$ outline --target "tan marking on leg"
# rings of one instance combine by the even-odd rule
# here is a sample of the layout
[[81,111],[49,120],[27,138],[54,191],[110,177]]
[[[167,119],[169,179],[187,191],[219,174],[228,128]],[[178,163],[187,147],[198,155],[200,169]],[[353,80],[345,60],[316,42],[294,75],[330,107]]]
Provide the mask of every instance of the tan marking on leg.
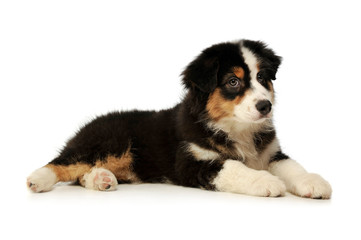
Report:
[[103,161],[98,161],[95,166],[99,168],[101,167],[107,169],[113,173],[116,176],[117,180],[123,181],[138,182],[140,181],[132,169],[132,165],[133,159],[132,155],[130,151],[130,146],[125,153],[121,156],[117,157],[110,155]]
[[78,163],[65,166],[63,165],[59,165],[49,164],[45,166],[53,170],[57,177],[57,181],[67,182],[68,181],[74,181],[78,180],[81,185],[85,187],[85,183],[83,178],[84,174],[90,172],[93,167],[104,168],[112,172],[116,176],[117,180],[124,181],[137,182],[141,181],[139,179],[133,171],[131,167],[133,160],[132,155],[129,147],[127,150],[121,157],[109,156],[104,160],[96,162],[95,166],[90,165],[92,164]]
[[80,163],[76,163],[78,164],[73,164],[65,166],[61,165],[59,165],[49,164],[45,166],[53,170],[57,177],[58,181],[66,182],[69,181],[75,181],[80,178],[91,169],[92,166],[90,164]]

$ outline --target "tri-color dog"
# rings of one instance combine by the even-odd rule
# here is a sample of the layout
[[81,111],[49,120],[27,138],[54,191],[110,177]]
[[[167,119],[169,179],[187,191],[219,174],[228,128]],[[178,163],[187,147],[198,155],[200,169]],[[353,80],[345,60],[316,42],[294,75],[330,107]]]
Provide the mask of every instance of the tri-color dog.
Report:
[[214,45],[206,49],[192,62],[188,65],[182,74],[184,85],[187,91],[182,102],[170,109],[159,111],[144,111],[114,112],[97,118],[83,127],[73,138],[69,140],[59,156],[43,167],[33,172],[27,179],[27,185],[34,192],[50,191],[56,182],[76,181],[86,188],[104,191],[115,190],[118,183],[168,183],[211,190],[272,197],[282,196],[288,191],[301,197],[329,199],[332,191],[330,184],[317,174],[308,173],[302,166],[283,153],[280,147],[272,121],[272,115],[275,96],[272,81],[276,79],[276,73],[282,59],[262,42],[246,40],[236,42],[230,42]]

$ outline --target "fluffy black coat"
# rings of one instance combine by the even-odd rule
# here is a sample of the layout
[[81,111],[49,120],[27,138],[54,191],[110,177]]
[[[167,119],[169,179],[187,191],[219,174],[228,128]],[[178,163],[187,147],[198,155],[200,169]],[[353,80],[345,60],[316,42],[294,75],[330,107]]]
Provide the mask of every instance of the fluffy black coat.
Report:
[[[240,47],[240,42],[218,44],[206,49],[192,62],[187,66],[183,73],[183,84],[188,91],[181,103],[170,109],[161,111],[144,111],[114,112],[97,118],[82,128],[66,145],[57,158],[49,163],[52,167],[85,164],[93,167],[98,162],[106,162],[109,155],[120,159],[126,151],[130,150],[132,160],[129,169],[134,172],[140,182],[171,182],[179,185],[209,189],[215,189],[212,180],[222,168],[223,163],[227,159],[244,160],[241,155],[235,153],[234,141],[224,131],[210,128],[208,123],[214,120],[207,110],[210,94],[217,88],[221,89],[221,93],[224,99],[231,101],[237,96],[242,96],[250,86],[249,70],[241,54]],[[260,68],[266,81],[265,87],[269,88],[269,81],[275,79],[276,72],[281,62],[281,58],[277,56],[261,42],[242,40],[242,45],[248,48],[260,59]],[[244,86],[237,92],[229,91],[225,86],[225,77],[233,67],[241,67],[244,71]],[[193,143],[205,149],[210,149],[218,153],[220,157],[214,161],[199,161],[187,148],[187,143]],[[254,143],[257,150],[260,154],[275,137],[275,130],[257,132],[254,136]],[[273,156],[270,156],[269,160],[280,160],[287,157],[280,152]],[[131,182],[133,180],[118,178],[118,182]],[[79,179],[85,174],[80,172],[75,178]],[[74,176],[65,180],[75,180]]]

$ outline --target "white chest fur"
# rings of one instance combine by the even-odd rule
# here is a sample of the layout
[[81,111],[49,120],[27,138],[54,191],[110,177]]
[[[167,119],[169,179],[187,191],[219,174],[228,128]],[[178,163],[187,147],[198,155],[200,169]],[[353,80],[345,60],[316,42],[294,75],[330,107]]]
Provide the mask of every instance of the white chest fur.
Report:
[[208,123],[210,128],[216,131],[221,130],[227,133],[229,138],[235,143],[236,153],[245,165],[251,168],[258,170],[264,170],[268,169],[268,164],[271,156],[275,153],[280,149],[278,140],[276,138],[259,153],[257,152],[254,140],[255,133],[260,131],[265,128],[273,129],[272,122],[268,120],[262,124],[256,124],[240,122],[236,118],[233,117],[229,118],[224,118],[219,121],[215,123]]
[[235,146],[239,155],[244,159],[243,161],[245,165],[253,169],[260,170],[267,170],[270,158],[270,157],[280,149],[278,139],[276,138],[260,153],[258,153],[254,144],[254,142],[252,138],[247,138],[248,141],[240,141],[235,144]]

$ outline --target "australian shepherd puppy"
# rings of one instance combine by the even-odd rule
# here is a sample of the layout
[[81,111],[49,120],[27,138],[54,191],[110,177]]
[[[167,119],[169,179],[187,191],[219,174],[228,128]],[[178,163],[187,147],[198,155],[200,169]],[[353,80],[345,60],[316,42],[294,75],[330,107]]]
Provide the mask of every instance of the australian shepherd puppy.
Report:
[[283,196],[288,191],[301,197],[329,199],[332,191],[329,183],[317,174],[308,173],[302,166],[282,152],[272,120],[272,115],[275,98],[272,80],[276,80],[276,73],[282,59],[263,43],[258,41],[242,40],[237,42],[230,42],[214,45],[206,49],[192,62],[187,66],[182,74],[182,81],[187,91],[182,102],[170,109],[159,111],[142,111],[114,112],[97,118],[80,129],[74,137],[70,139],[58,156],[45,166],[34,171],[27,179],[27,186],[34,192],[50,191],[56,182],[76,181],[83,186],[90,189],[105,191],[115,190],[118,183],[171,183],[183,186],[258,196],[273,197]]

